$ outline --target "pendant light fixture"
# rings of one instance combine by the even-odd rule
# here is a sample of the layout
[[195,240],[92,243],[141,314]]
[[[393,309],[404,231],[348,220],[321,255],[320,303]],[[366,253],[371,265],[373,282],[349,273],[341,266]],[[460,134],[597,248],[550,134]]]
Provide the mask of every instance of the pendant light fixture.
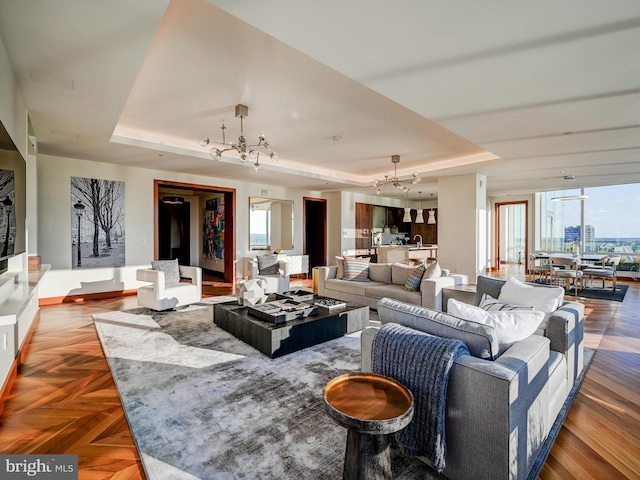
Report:
[[[436,224],[435,211],[431,208],[429,211],[428,217],[427,224]],[[431,194],[431,198],[433,198],[433,194]]]
[[415,222],[416,224],[420,224],[424,223],[423,210],[422,208],[421,210],[421,192],[417,192],[419,193],[419,206],[417,210],[417,213]]
[[406,207],[404,209],[404,213],[403,222],[407,223],[411,223],[411,217],[410,210],[411,210],[408,205],[408,199],[409,191],[410,190],[406,189],[407,197],[406,203]]

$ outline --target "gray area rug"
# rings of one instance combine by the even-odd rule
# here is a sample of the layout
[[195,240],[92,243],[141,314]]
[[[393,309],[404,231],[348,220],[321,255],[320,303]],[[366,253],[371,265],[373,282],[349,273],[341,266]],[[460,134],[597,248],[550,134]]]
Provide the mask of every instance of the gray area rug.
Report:
[[[113,376],[147,476],[150,480],[217,479],[341,479],[347,430],[332,421],[324,412],[321,398],[324,385],[336,375],[359,370],[360,358],[359,332],[276,359],[270,359],[213,324],[213,303],[234,297],[218,297],[180,310],[160,313],[141,308],[93,315],[94,322]],[[392,458],[395,479],[444,479],[419,460],[405,457],[395,449]],[[377,324],[377,313],[372,311],[371,324]]]
[[[360,361],[359,332],[273,360],[245,344],[213,324],[213,306],[203,304],[168,313],[156,313],[144,308],[94,315],[94,321],[149,480],[190,479],[341,479],[347,431],[335,423],[323,412],[322,395],[324,385],[335,376],[358,370]],[[416,459],[406,459],[394,451],[395,478],[435,478],[426,465]]]

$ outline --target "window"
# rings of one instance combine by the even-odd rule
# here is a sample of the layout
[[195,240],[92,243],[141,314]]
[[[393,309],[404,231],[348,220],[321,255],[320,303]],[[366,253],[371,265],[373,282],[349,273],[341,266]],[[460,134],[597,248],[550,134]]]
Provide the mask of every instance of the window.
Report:
[[251,227],[250,238],[250,249],[256,248],[263,249],[270,245],[270,239],[271,235],[270,228],[270,210],[256,209],[250,209],[250,223]]
[[[640,269],[640,218],[637,214],[640,209],[640,184],[621,185],[540,193],[539,230],[538,244],[541,250],[550,251],[570,251],[575,241],[579,244],[581,251],[597,253],[611,253],[622,254],[618,272],[631,272],[637,276]],[[570,200],[558,201],[558,197],[575,197],[586,194],[587,200]]]

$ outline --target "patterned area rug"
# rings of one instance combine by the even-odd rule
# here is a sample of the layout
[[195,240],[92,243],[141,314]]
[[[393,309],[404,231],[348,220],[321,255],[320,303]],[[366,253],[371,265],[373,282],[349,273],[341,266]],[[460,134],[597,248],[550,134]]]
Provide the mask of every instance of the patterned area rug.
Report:
[[[327,382],[337,375],[359,370],[360,358],[360,341],[358,332],[276,359],[270,359],[213,324],[213,302],[230,300],[234,297],[220,297],[182,309],[161,313],[142,308],[94,315],[94,322],[113,376],[146,473],[149,480],[216,479],[341,479],[347,430],[332,421],[323,411],[322,391]],[[444,479],[421,461],[405,457],[394,448],[392,458],[395,479]],[[538,461],[537,470],[543,465],[548,449]],[[548,440],[549,449],[557,434],[556,430]],[[372,311],[372,324],[377,323],[377,314]]]

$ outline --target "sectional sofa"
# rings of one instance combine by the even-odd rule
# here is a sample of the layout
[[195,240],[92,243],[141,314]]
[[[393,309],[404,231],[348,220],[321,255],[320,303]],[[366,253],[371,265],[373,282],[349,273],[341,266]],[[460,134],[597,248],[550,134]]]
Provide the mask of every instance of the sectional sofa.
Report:
[[[378,303],[378,314],[382,324],[393,322],[427,334],[460,340],[467,345],[470,353],[458,357],[454,362],[449,375],[446,405],[446,466],[443,472],[448,478],[461,480],[484,479],[524,480],[530,476],[535,462],[572,388],[583,368],[584,306],[576,302],[564,302],[562,288],[556,296],[558,306],[549,308],[537,332],[523,338],[501,352],[498,330],[490,326],[440,312],[384,298]],[[361,369],[366,372],[372,370],[375,338],[380,329],[368,326],[361,334]],[[485,293],[498,300],[506,281],[480,276],[477,280],[476,307]],[[523,284],[518,294],[519,304],[525,306],[535,304],[535,296],[555,294],[545,286]]]
[[398,263],[370,263],[367,281],[356,281],[337,278],[338,272],[338,265],[318,267],[318,295],[369,306],[375,309],[379,300],[384,297],[398,300],[411,304],[442,310],[442,288],[450,286],[468,284],[468,275],[452,274],[446,269],[438,269],[441,275],[423,278],[417,290],[413,291],[405,289],[405,285],[409,276],[414,271],[415,266]]

